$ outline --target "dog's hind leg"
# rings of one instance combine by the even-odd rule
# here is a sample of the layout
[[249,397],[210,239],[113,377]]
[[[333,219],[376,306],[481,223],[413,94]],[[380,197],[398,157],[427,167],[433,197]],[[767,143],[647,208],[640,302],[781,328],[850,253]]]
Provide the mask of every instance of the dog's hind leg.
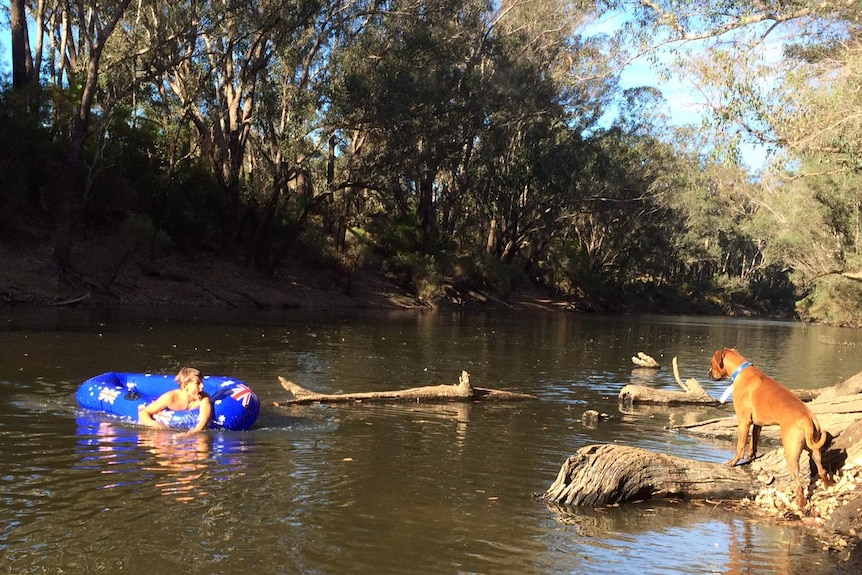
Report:
[[815,464],[816,465],[818,474],[825,487],[828,487],[834,484],[834,481],[829,477],[822,464],[821,459],[821,449],[811,449],[811,457]]
[[762,426],[754,424],[753,423],[751,433],[751,445],[749,453],[748,461],[751,462],[756,458],[757,449]]
[[806,445],[805,441],[804,430],[793,427],[793,429],[781,428],[781,438],[785,453],[786,466],[792,481],[796,488],[797,503],[800,509],[804,508],[807,500],[804,487],[799,476],[799,460],[803,449]]
[[800,509],[804,508],[807,501],[805,490],[799,475],[799,454],[795,455],[795,460],[786,450],[785,453],[787,467],[793,483],[796,487],[796,493],[797,503]]

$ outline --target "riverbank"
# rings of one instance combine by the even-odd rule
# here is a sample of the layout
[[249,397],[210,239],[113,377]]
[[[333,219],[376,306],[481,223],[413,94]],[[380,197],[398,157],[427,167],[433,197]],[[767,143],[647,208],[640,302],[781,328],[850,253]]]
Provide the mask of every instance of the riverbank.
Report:
[[0,242],[0,303],[15,306],[169,306],[244,309],[341,309],[345,310],[448,309],[496,309],[562,311],[568,310],[603,311],[598,304],[584,299],[564,298],[534,286],[522,286],[503,298],[482,290],[445,285],[446,295],[433,302],[425,302],[384,274],[374,269],[360,269],[352,276],[296,256],[279,268],[275,275],[267,276],[237,258],[224,257],[214,252],[187,254],[175,252],[145,257],[132,253],[111,238],[89,234],[75,241],[73,253],[73,272],[64,277],[58,275],[52,263],[52,252],[46,236],[19,237],[13,242]]

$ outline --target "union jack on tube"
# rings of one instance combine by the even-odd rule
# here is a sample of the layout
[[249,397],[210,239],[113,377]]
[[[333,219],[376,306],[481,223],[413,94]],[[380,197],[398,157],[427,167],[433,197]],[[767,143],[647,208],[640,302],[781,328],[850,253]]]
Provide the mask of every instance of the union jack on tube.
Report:
[[238,385],[231,390],[231,397],[241,403],[243,407],[247,408],[251,399],[253,395],[253,391],[246,385],[242,384],[236,384]]

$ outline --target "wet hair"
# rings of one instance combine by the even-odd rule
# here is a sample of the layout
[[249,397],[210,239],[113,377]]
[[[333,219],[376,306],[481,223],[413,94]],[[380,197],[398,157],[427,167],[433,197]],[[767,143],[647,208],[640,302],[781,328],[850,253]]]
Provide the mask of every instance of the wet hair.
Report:
[[175,380],[179,385],[181,387],[188,382],[196,379],[202,382],[202,376],[200,371],[194,368],[188,367],[184,367],[177,372],[179,373],[175,376]]

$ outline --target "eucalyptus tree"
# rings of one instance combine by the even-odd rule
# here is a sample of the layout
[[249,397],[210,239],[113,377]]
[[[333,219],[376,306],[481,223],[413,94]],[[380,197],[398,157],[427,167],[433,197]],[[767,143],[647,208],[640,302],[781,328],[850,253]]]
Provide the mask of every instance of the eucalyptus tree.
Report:
[[763,207],[759,188],[742,168],[717,162],[702,161],[697,163],[677,176],[681,181],[680,189],[672,199],[672,203],[684,224],[684,228],[674,240],[686,266],[687,281],[706,287],[718,277],[726,282],[732,277],[747,283],[768,266],[764,253],[771,234],[769,229],[758,225]]
[[722,0],[703,2],[691,0],[604,0],[598,5],[601,12],[626,13],[626,20],[616,36],[617,47],[627,51],[630,58],[648,55],[661,74],[683,76],[704,94],[705,103],[712,112],[703,127],[712,129],[720,140],[716,146],[732,154],[738,153],[738,144],[744,139],[784,147],[794,139],[785,131],[788,120],[800,110],[793,103],[792,87],[786,80],[801,73],[810,79],[812,70],[802,65],[804,59],[829,60],[823,57],[837,52],[858,28],[859,4],[853,0],[822,2],[818,0],[800,0],[788,2],[749,0],[741,2]]
[[[769,229],[757,250],[762,258],[757,267],[789,270],[803,290],[811,286],[812,278],[836,272],[854,278],[862,265],[858,257],[858,227],[851,224],[862,205],[862,194],[843,191],[859,189],[862,161],[862,125],[859,121],[859,49],[861,5],[856,0],[774,2],[717,0],[709,2],[648,0],[637,1],[611,0],[600,3],[602,9],[614,12],[624,11],[629,17],[617,37],[634,55],[649,53],[664,74],[681,76],[699,88],[709,109],[701,129],[713,135],[712,148],[729,161],[737,161],[740,143],[753,142],[771,147],[773,161],[759,189],[749,189],[751,205],[757,206],[745,221],[751,240],[758,230]],[[807,206],[808,219],[798,210],[799,206]]]
[[222,215],[221,230],[223,247],[231,249],[236,241],[243,202],[243,175],[260,89],[281,45],[290,42],[314,23],[320,4],[313,0],[263,0],[250,2],[241,0],[213,0],[206,2],[190,2],[177,5],[185,20],[175,23],[179,27],[189,26],[187,33],[178,39],[176,50],[186,56],[166,70],[156,83],[163,103],[175,106],[182,116],[189,118],[197,131],[201,149],[212,165],[222,195]]
[[[770,210],[777,223],[792,220],[792,224],[783,228],[787,236],[799,235],[803,229],[809,241],[795,250],[788,249],[794,242],[785,245],[775,253],[794,265],[797,278],[804,287],[814,278],[835,273],[857,280],[862,278],[862,150],[862,97],[859,87],[862,82],[862,29],[857,29],[850,38],[820,47],[793,46],[791,52],[806,62],[805,73],[794,73],[786,79],[791,91],[787,95],[781,133],[785,139],[786,157],[802,160],[777,171],[764,181],[766,202],[774,202],[776,194],[782,193],[797,198],[797,205],[813,204],[811,210],[821,222],[822,226],[812,226],[814,219],[798,222],[777,209]],[[812,262],[815,253],[821,256]],[[862,12],[857,5],[857,16]],[[827,242],[824,234],[831,236]]]
[[[261,205],[250,256],[259,266],[272,271],[292,246],[313,212],[325,212],[320,205],[327,202],[333,212],[340,213],[346,203],[335,199],[338,191],[351,188],[349,170],[336,169],[338,144],[342,136],[326,114],[330,107],[333,69],[341,51],[349,48],[382,4],[382,0],[330,0],[319,4],[317,12],[309,25],[298,28],[274,46],[273,58],[260,82],[257,112],[252,119],[252,145],[250,160],[253,164],[252,201]],[[335,242],[343,245],[347,214],[331,217],[338,220]]]
[[32,55],[30,46],[26,15],[25,0],[10,0],[10,17],[12,76],[12,85],[14,89],[19,90],[31,84],[38,79],[35,75]]
[[338,81],[333,82],[332,124],[338,126],[345,153],[350,157],[352,185],[373,194],[383,210],[395,214],[398,219],[415,218],[418,234],[414,248],[421,251],[431,250],[438,232],[440,208],[454,192],[450,177],[470,155],[469,148],[476,124],[481,124],[481,76],[482,54],[488,48],[485,21],[490,6],[483,0],[449,0],[442,2],[421,2],[413,0],[393,0],[381,4],[352,45],[341,50],[337,58]]
[[[51,38],[52,61],[62,63],[55,68],[63,71],[54,78],[56,90],[70,90],[75,97],[73,108],[69,111],[67,131],[63,136],[65,152],[55,183],[56,193],[50,200],[55,218],[54,263],[61,272],[68,272],[71,266],[72,231],[78,207],[87,184],[85,145],[93,133],[98,131],[101,119],[107,117],[115,105],[129,92],[121,89],[119,94],[111,89],[110,75],[104,69],[122,65],[124,54],[114,55],[107,48],[131,1],[127,0],[91,0],[85,3],[54,3],[49,16],[42,12],[42,7],[37,11],[36,32],[40,39],[46,35]],[[61,110],[63,98],[54,101],[56,110]],[[98,117],[94,127],[93,114],[98,107]],[[107,77],[108,81],[100,85]]]
[[[587,14],[588,5],[560,0],[519,0],[492,4],[482,1],[427,3],[402,1],[387,3],[356,43],[338,57],[339,82],[334,83],[334,117],[346,142],[345,155],[352,158],[352,182],[375,195],[383,210],[397,214],[392,227],[401,241],[399,249],[437,255],[446,246],[478,259],[533,267],[554,237],[568,226],[560,212],[578,201],[576,184],[583,133],[594,126],[615,85],[607,74],[607,58],[601,49],[601,39],[585,40],[575,33]],[[404,241],[413,225],[418,230],[412,241]]]
[[174,62],[176,57],[168,50],[176,41],[159,27],[160,17],[170,11],[170,5],[157,0],[143,0],[133,4],[128,0],[92,0],[72,3],[58,0],[44,0],[32,5],[28,15],[32,20],[27,44],[40,87],[41,109],[48,111],[43,123],[50,128],[54,140],[63,150],[63,157],[53,167],[49,157],[43,160],[51,179],[42,203],[55,217],[54,262],[62,273],[72,270],[72,233],[82,208],[89,200],[89,192],[104,167],[102,153],[112,146],[111,122],[118,121],[135,122],[141,110],[135,110],[135,99],[141,88]]
[[679,225],[679,218],[672,208],[671,197],[679,191],[667,177],[678,164],[672,147],[652,137],[627,134],[617,127],[595,136],[585,151],[582,177],[578,185],[581,190],[581,200],[566,213],[571,229],[568,235],[585,265],[584,271],[609,284],[621,285],[644,278],[660,279],[675,265],[671,241]]
[[540,257],[543,250],[556,235],[567,232],[566,211],[576,210],[583,198],[578,185],[584,150],[584,134],[593,128],[615,90],[613,78],[608,74],[608,56],[602,52],[600,38],[586,39],[576,33],[587,17],[589,6],[578,2],[521,0],[501,3],[493,20],[495,49],[486,63],[491,78],[485,98],[489,121],[478,136],[477,157],[481,158],[471,192],[481,220],[476,224],[484,233],[482,250],[503,262],[524,255],[528,267]]

